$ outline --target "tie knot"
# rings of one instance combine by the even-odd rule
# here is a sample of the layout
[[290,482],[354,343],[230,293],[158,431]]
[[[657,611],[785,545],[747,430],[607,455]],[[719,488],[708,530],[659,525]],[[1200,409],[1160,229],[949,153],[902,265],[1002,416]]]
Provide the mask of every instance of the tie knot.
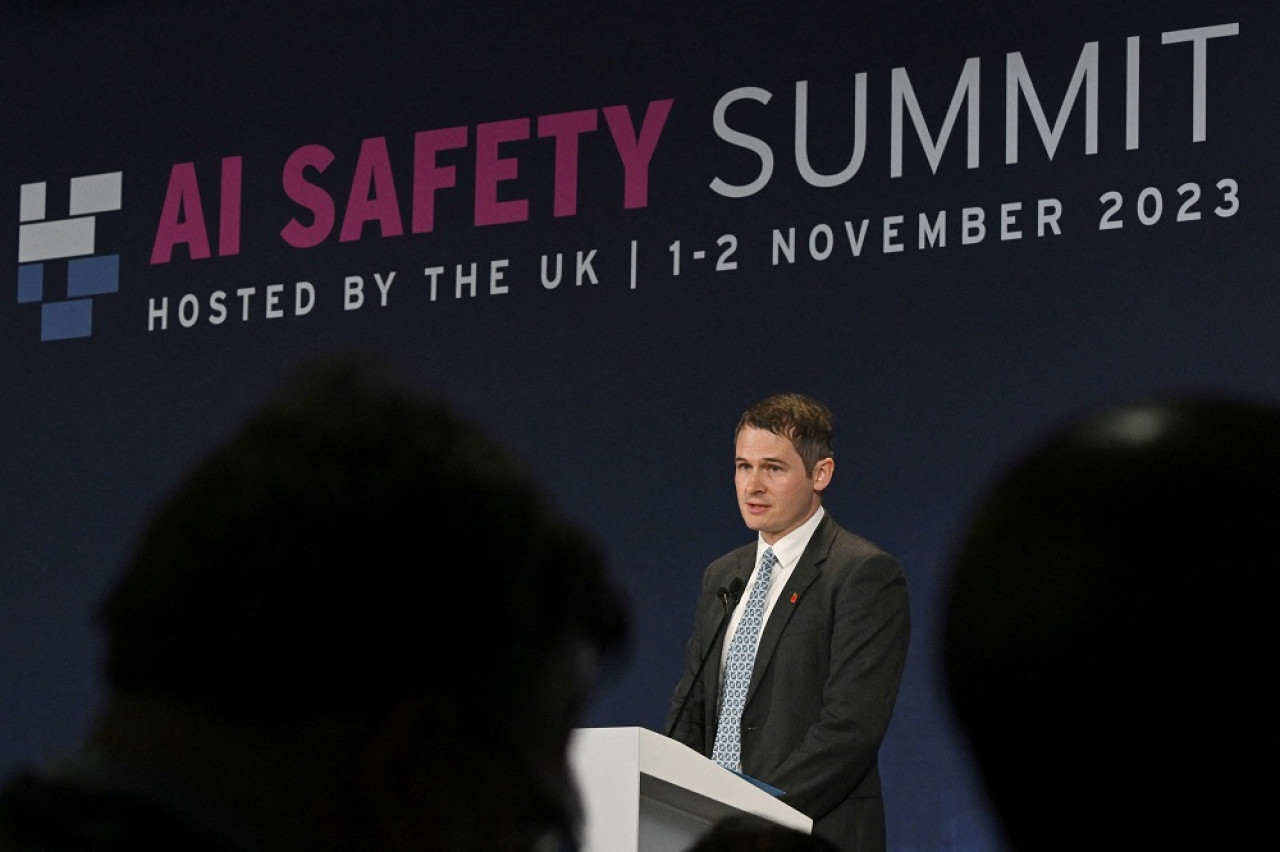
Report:
[[770,568],[778,561],[775,554],[771,548],[767,548],[762,555],[761,566],[766,569]]

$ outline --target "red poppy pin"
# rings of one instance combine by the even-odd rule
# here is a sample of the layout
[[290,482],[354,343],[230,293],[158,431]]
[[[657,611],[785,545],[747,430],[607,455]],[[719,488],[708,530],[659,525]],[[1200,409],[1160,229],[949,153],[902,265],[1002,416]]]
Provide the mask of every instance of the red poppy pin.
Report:
[[795,604],[798,599],[798,593],[793,592],[790,598],[790,603]]

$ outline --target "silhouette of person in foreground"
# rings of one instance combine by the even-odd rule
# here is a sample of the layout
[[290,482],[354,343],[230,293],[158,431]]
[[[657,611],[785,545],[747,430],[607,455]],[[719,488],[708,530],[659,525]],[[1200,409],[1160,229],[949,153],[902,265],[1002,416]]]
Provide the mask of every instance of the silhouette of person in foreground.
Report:
[[567,737],[599,674],[625,649],[627,613],[597,549],[578,529],[556,516],[516,460],[440,403],[415,395],[362,366],[333,362],[295,380],[193,470],[152,519],[104,608],[109,698],[85,744],[66,758],[13,779],[0,799],[0,849],[365,850],[424,849],[457,850],[555,849],[571,835],[580,816],[566,758]]
[[1280,410],[1229,399],[1172,398],[1116,404],[1081,416],[1024,457],[993,485],[975,514],[956,556],[943,627],[946,686],[1006,836],[1017,850],[1256,848],[1273,834],[1280,713],[1276,687],[1280,645]]

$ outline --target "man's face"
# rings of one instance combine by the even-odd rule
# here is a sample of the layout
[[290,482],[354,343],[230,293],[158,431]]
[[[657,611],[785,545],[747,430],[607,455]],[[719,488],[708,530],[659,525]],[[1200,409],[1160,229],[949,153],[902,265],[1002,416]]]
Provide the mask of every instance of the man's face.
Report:
[[815,512],[820,502],[821,493],[829,483],[834,461],[829,458],[819,460],[811,473],[806,473],[804,464],[790,439],[765,430],[748,426],[741,430],[736,438],[735,481],[740,511],[748,528],[760,532],[765,542],[771,544],[797,528]]

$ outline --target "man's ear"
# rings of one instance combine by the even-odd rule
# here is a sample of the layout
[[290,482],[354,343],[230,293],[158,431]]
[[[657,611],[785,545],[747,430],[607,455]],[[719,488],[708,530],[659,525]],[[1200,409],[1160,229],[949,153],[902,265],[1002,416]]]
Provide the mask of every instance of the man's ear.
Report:
[[820,492],[824,490],[830,483],[834,469],[834,459],[827,457],[815,463],[812,477],[814,490]]

